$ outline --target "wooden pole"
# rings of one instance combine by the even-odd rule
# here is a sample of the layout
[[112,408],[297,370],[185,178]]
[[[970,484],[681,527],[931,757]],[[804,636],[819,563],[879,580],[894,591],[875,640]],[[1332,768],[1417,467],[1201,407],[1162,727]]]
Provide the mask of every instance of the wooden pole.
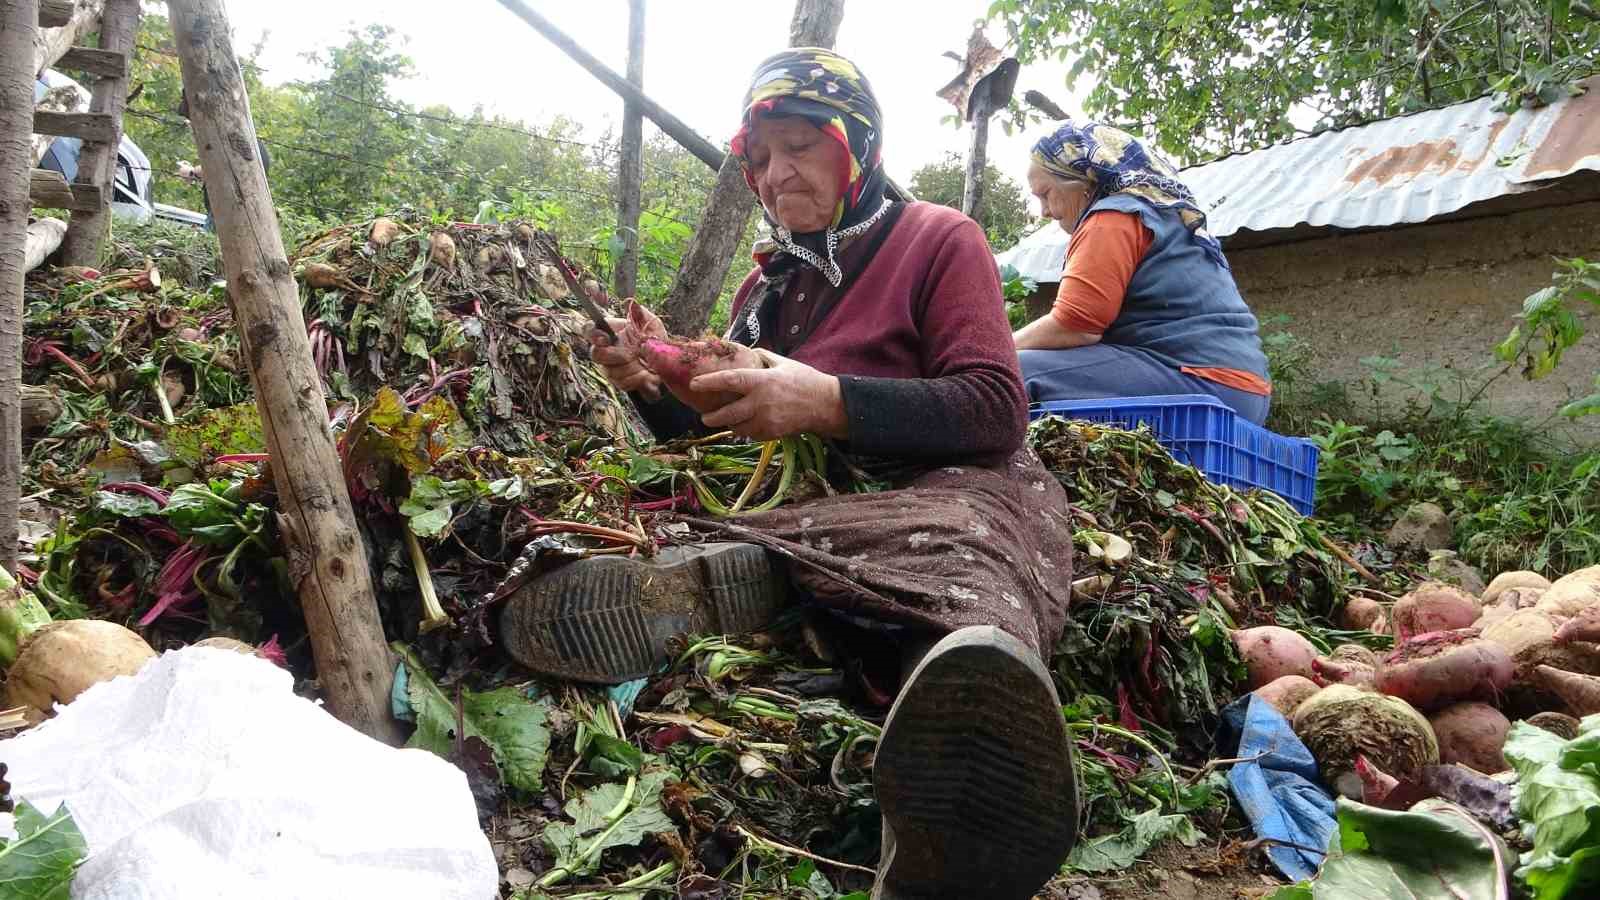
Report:
[[640,112],[709,167],[716,169],[722,165],[724,153],[620,75],[590,54],[552,23],[521,0],[498,0],[501,4],[549,40],[592,75],[625,99],[636,104]]
[[[547,19],[532,9],[522,0],[498,0],[501,4],[547,38],[592,75],[621,96],[638,104],[641,112],[662,130],[712,169],[721,171],[725,154],[664,108],[590,54]],[[915,195],[889,178],[888,196],[894,200],[915,201]],[[811,26],[817,34],[829,34],[824,29],[830,27],[826,19],[817,19]],[[833,46],[834,39],[830,36],[827,41],[804,41],[794,46]],[[802,5],[811,2],[826,6],[832,0],[797,0]],[[837,34],[838,18],[831,25],[833,35]],[[799,26],[791,26],[792,37]]]
[[380,623],[369,568],[328,422],[328,411],[311,353],[297,288],[288,263],[262,165],[242,75],[232,44],[222,0],[169,0],[168,4],[203,175],[212,206],[233,315],[254,386],[279,500],[278,522],[310,636],[319,681],[333,713],[361,733],[397,745],[401,734],[389,711],[393,666]]
[[748,226],[757,201],[745,181],[739,161],[731,155],[718,172],[717,180],[704,208],[697,228],[682,256],[672,287],[662,301],[659,312],[667,328],[674,333],[693,336],[704,331],[740,241]]
[[1024,94],[1024,100],[1031,106],[1039,110],[1056,121],[1070,120],[1071,116],[1057,104],[1041,92],[1029,89]]
[[0,0],[0,564],[13,573],[18,549],[21,464],[21,358],[25,244],[30,201],[31,151],[34,72],[31,68],[38,15],[37,0]]
[[[683,255],[674,284],[662,304],[661,315],[668,328],[679,334],[696,335],[705,329],[737,248],[756,206],[756,200],[745,181],[739,161],[730,155],[719,169],[717,182],[703,210],[700,225]],[[842,21],[844,0],[797,0],[790,28],[790,46],[833,47]]]
[[[619,164],[619,209],[617,231],[623,242],[623,251],[614,272],[614,295],[623,298],[632,298],[636,295],[640,245],[638,229],[642,202],[643,154],[642,114],[637,104],[630,100],[625,100]],[[630,83],[642,89],[644,52],[645,0],[629,0],[627,78]]]
[[[122,119],[126,104],[128,76],[125,72],[121,77],[98,79],[93,87],[90,113],[108,116],[113,128],[105,140],[85,140],[80,153],[76,182],[103,187],[104,202],[94,211],[73,212],[62,254],[65,265],[99,266],[101,250],[111,226],[112,183],[122,131]],[[140,0],[106,0],[99,37],[99,49],[131,58],[140,14]]]
[[986,163],[989,121],[993,111],[990,92],[981,84],[971,99],[972,128],[967,159],[961,212],[974,219],[979,217],[983,200],[983,174]]

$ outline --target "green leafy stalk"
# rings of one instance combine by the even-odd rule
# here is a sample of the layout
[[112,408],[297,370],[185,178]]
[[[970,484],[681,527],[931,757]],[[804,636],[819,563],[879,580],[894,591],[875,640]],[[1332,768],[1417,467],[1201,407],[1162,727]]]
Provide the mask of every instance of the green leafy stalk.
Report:
[[638,783],[638,776],[630,774],[621,797],[613,808],[607,812],[604,818],[605,827],[598,835],[585,844],[571,864],[554,867],[536,883],[541,887],[548,887],[561,883],[585,866],[606,847],[611,836],[621,825],[632,804]]
[[65,804],[48,818],[25,802],[20,802],[15,815],[17,838],[0,848],[0,896],[8,898],[39,898],[43,900],[66,900],[74,872],[88,853],[87,844]]
[[426,633],[449,624],[451,620],[440,605],[427,563],[418,539],[410,528],[406,528],[402,531],[418,583],[423,605],[423,619],[420,626],[420,632]]
[[9,667],[14,663],[21,647],[28,636],[52,621],[51,616],[34,594],[24,589],[4,567],[0,567],[0,667]]

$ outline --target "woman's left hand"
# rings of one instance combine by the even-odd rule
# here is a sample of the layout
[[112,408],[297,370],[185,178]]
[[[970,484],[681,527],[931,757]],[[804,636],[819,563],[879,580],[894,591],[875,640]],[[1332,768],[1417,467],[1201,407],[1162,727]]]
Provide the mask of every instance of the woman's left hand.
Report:
[[804,433],[840,439],[848,438],[848,421],[844,408],[839,379],[791,359],[757,349],[767,367],[762,369],[732,369],[696,376],[689,385],[697,392],[727,392],[740,395],[738,399],[702,416],[706,427],[730,431],[752,440],[772,440]]

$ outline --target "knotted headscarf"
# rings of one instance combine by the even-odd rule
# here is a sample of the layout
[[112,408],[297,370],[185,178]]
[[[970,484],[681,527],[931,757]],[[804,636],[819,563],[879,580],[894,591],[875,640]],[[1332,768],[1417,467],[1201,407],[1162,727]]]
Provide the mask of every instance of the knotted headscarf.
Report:
[[760,116],[804,118],[846,149],[847,164],[839,174],[840,197],[828,227],[819,232],[795,233],[783,227],[763,205],[763,213],[770,233],[757,240],[753,254],[768,285],[759,301],[748,304],[750,313],[734,324],[729,336],[751,345],[760,338],[761,324],[775,315],[777,302],[798,264],[814,266],[836,288],[844,278],[835,256],[840,242],[868,230],[890,209],[885,196],[887,181],[881,162],[881,111],[867,79],[852,62],[827,48],[790,48],[770,57],[759,65],[744,99],[741,126],[731,142],[732,153],[742,164],[747,185],[757,191],[748,156],[748,141],[751,129]]
[[1080,126],[1069,122],[1035,143],[1031,160],[1046,171],[1065,179],[1087,182],[1092,190],[1085,217],[1093,204],[1114,194],[1126,194],[1143,199],[1157,208],[1176,211],[1185,225],[1213,262],[1225,269],[1229,269],[1219,241],[1205,229],[1206,216],[1196,203],[1192,191],[1179,179],[1177,169],[1165,159],[1150,151],[1133,135],[1109,125],[1089,122]]

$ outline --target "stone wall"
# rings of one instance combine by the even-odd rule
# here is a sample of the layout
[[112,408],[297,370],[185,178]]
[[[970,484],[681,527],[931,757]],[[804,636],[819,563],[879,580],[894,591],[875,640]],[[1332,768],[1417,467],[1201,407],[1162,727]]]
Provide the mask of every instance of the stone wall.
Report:
[[[1495,362],[1491,349],[1507,335],[1525,297],[1550,283],[1554,256],[1600,259],[1600,201],[1587,201],[1456,221],[1338,235],[1227,252],[1242,293],[1259,316],[1288,315],[1285,328],[1311,343],[1320,380],[1356,383],[1371,371],[1359,361],[1373,355],[1396,357],[1404,367],[1444,366],[1471,377]],[[1585,311],[1588,334],[1550,378],[1530,383],[1514,373],[1499,380],[1484,394],[1487,408],[1502,415],[1545,420],[1571,396],[1587,396],[1600,369],[1600,315]],[[1573,426],[1557,418],[1559,431],[1586,443],[1600,441],[1600,417],[1590,417]]]

